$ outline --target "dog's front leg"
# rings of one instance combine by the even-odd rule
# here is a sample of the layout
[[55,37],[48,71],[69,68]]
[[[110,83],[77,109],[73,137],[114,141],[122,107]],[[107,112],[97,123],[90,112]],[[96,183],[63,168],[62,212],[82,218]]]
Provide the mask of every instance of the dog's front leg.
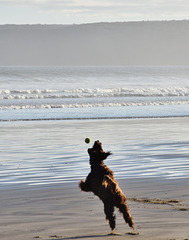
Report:
[[87,180],[83,179],[85,180],[81,180],[79,183],[79,188],[82,190],[80,191],[90,192],[91,190],[91,189],[90,185],[89,185]]
[[112,205],[112,204],[108,202],[104,202],[104,212],[106,216],[106,220],[110,221],[109,222],[110,227],[112,230],[112,232],[115,228],[116,222],[115,223],[115,218],[116,218],[114,214],[114,205]]

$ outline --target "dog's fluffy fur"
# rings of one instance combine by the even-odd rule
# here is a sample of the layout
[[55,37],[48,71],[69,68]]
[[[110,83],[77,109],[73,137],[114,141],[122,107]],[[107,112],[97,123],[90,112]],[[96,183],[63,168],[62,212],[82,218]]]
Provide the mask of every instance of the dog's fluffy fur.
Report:
[[116,223],[115,221],[114,208],[117,207],[122,214],[125,221],[128,225],[134,229],[134,223],[132,217],[129,212],[129,209],[127,205],[127,200],[121,189],[120,189],[112,171],[105,165],[103,161],[112,153],[103,151],[101,142],[97,140],[94,143],[93,147],[88,149],[88,151],[90,158],[91,171],[85,180],[81,180],[79,184],[80,190],[88,192],[92,192],[96,195],[103,201],[104,205],[104,211],[106,218],[109,222],[110,228],[114,231]]

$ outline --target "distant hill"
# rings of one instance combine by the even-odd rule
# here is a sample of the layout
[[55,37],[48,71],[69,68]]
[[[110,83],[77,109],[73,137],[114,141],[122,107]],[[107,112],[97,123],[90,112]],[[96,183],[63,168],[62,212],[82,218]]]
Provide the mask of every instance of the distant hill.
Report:
[[75,25],[0,25],[0,65],[189,65],[189,20],[181,21],[155,21],[112,23],[99,23]]

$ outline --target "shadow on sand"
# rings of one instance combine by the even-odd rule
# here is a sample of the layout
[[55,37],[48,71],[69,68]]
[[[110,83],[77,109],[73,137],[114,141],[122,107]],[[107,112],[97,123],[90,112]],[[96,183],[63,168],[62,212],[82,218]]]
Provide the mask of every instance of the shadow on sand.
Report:
[[81,236],[69,237],[56,236],[56,235],[54,236],[50,236],[52,237],[48,240],[68,240],[81,239],[94,238],[94,239],[96,238],[114,236],[121,236],[121,234],[115,233],[109,233],[111,234],[106,234],[90,235],[85,235]]

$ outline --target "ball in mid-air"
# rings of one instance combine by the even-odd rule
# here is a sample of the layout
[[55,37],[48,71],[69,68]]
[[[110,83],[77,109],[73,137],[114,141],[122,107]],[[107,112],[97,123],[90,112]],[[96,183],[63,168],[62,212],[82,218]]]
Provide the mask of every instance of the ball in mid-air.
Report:
[[89,139],[91,138],[85,138],[85,143],[89,144],[91,140]]

